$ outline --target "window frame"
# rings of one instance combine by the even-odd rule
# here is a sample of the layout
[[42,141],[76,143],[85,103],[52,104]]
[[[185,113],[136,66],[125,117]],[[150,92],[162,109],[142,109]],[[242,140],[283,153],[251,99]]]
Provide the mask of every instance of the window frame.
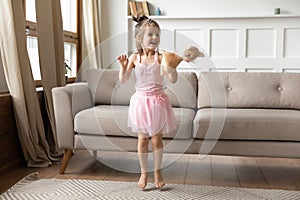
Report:
[[[78,72],[80,66],[81,60],[81,45],[82,17],[82,0],[76,0],[77,2],[77,6],[76,4],[77,10],[76,15],[77,19],[76,28],[76,32],[66,31],[68,30],[63,30],[64,39],[64,43],[70,43],[75,45],[76,47],[76,72]],[[26,36],[29,36],[38,38],[37,25],[37,23],[35,22],[30,21],[26,19],[26,0],[22,0],[24,9],[25,24],[25,28]],[[42,81],[40,80],[34,80],[36,87],[38,87],[42,86]],[[70,83],[75,82],[76,77],[68,77],[67,83]]]

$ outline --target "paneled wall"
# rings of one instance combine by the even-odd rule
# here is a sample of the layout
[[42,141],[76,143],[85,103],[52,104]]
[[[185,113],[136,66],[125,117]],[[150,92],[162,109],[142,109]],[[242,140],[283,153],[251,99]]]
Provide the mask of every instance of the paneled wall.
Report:
[[[185,70],[212,71],[234,71],[257,72],[300,72],[300,16],[292,15],[264,16],[243,16],[205,17],[189,17],[191,18],[181,17],[153,16],[152,18],[159,22],[162,29],[160,48],[170,50],[182,54],[185,48],[194,45],[201,49],[205,54],[205,58],[198,58],[192,63],[187,63],[183,62],[178,69]],[[129,31],[129,50],[135,48],[132,34]],[[128,18],[128,24],[129,30],[133,29],[134,23]]]
[[11,172],[13,170],[25,165],[25,164],[18,136],[14,115],[11,97],[9,94],[0,94],[0,144],[1,148],[0,153],[0,176],[7,173]]

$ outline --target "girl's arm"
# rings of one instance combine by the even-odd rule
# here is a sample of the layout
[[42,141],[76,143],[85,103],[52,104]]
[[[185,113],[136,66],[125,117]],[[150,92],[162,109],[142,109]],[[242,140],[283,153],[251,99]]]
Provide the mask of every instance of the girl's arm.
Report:
[[[176,68],[175,69],[171,68],[169,68],[168,72],[170,72],[166,75],[168,79],[171,83],[175,83],[176,82],[178,78],[178,74]],[[160,64],[163,56],[162,54],[159,54],[159,60]]]
[[167,74],[168,79],[171,83],[175,83],[176,82],[178,78],[178,74],[176,69],[173,69],[175,70]]
[[131,72],[135,65],[134,64],[134,55],[131,55],[129,58],[129,60],[126,55],[121,55],[117,58],[121,68],[119,74],[119,80],[123,83],[127,81],[130,77]]

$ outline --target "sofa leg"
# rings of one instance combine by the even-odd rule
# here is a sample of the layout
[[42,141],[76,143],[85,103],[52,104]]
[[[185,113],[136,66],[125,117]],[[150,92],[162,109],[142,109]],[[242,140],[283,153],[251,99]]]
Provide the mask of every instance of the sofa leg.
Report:
[[71,149],[66,149],[64,153],[64,154],[61,167],[60,170],[60,174],[64,174],[66,168],[70,158],[72,156],[73,152],[73,150]]

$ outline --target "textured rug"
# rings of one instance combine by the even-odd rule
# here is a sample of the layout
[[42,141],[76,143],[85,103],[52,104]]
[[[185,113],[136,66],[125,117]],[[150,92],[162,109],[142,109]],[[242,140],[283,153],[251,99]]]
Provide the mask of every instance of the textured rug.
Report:
[[238,199],[241,200],[266,199],[271,200],[300,199],[300,191],[272,190],[228,187],[207,186],[195,185],[173,184],[168,184],[161,190],[156,189],[153,184],[148,184],[146,190],[141,190],[137,187],[137,183],[133,182],[106,181],[90,180],[50,179],[39,179],[36,172],[24,178],[0,196],[1,200],[11,199],[30,200],[34,199],[49,200],[80,200],[78,199],[86,200],[97,199],[114,200],[141,199],[145,200],[160,199],[172,200],[179,199],[206,199],[213,200],[217,199],[228,200]]

